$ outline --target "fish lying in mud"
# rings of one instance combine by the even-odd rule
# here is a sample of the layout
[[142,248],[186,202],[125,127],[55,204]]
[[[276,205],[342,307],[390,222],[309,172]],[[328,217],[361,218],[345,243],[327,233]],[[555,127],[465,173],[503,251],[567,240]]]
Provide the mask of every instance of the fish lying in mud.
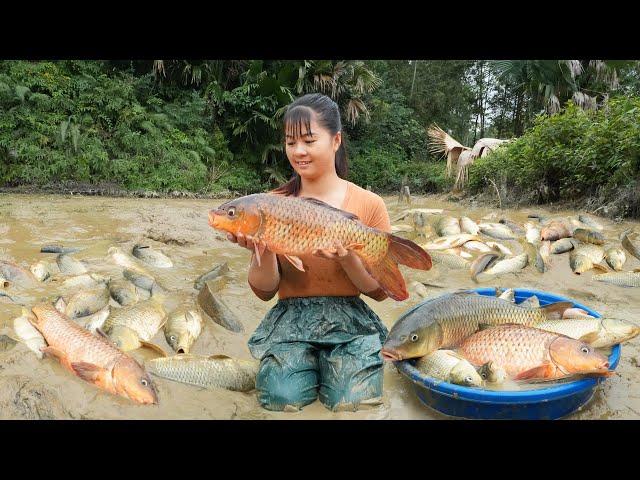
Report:
[[571,251],[569,259],[571,268],[574,273],[579,275],[593,268],[605,271],[608,269],[598,264],[604,259],[604,249],[599,246],[591,244],[584,244],[577,247],[572,251]]
[[165,323],[167,315],[162,303],[161,298],[152,298],[152,299],[140,302],[130,306],[114,310],[104,323],[102,329],[116,345],[123,351],[127,351],[139,348],[145,343],[150,341]]
[[434,224],[434,230],[438,236],[443,236],[456,235],[461,233],[461,229],[460,224],[458,219],[453,217],[447,216],[440,216]]
[[626,287],[640,287],[640,272],[633,271],[635,272],[614,272],[595,275],[593,277],[595,280],[619,286]]
[[480,240],[478,236],[467,234],[459,234],[455,235],[451,235],[438,238],[426,244],[422,245],[422,248],[426,250],[443,250],[451,248],[459,247],[465,244],[470,241],[476,241]]
[[585,243],[589,243],[597,245],[603,245],[605,242],[604,236],[600,233],[595,231],[579,228],[573,231],[573,238]]
[[68,319],[51,305],[41,304],[32,308],[36,318],[31,320],[33,324],[44,337],[48,345],[43,351],[57,358],[64,367],[84,380],[110,393],[122,396],[142,404],[157,404],[157,395],[147,371],[133,359],[116,348],[106,338],[95,336]]
[[415,368],[424,374],[430,377],[447,382],[459,385],[480,387],[482,384],[482,379],[474,367],[465,359],[451,350],[438,350],[417,360],[415,364]]
[[109,291],[105,284],[93,290],[82,290],[72,295],[66,302],[65,315],[70,318],[73,319],[80,317],[92,315],[107,306],[110,298]]
[[67,290],[87,288],[88,289],[98,288],[102,284],[108,283],[110,279],[102,275],[93,273],[83,274],[69,277],[64,279],[61,283],[61,287]]
[[39,261],[30,267],[31,274],[41,282],[48,280],[52,275],[59,272],[59,268],[48,262],[44,261]]
[[441,251],[434,250],[432,251],[427,251],[431,257],[433,263],[437,264],[441,264],[447,267],[454,269],[464,269],[469,268],[470,262],[467,260],[459,256],[441,252]]
[[608,318],[586,318],[554,320],[549,320],[536,325],[536,328],[564,335],[581,341],[590,345],[595,348],[604,348],[625,342],[637,336],[640,332],[640,327],[632,323],[623,320]]
[[135,287],[131,282],[125,279],[120,279],[109,282],[109,288],[110,296],[119,304],[124,307],[137,303],[140,299]]
[[88,272],[86,266],[80,261],[74,258],[67,254],[59,254],[56,258],[57,265],[61,273],[67,275],[78,275],[83,274]]
[[579,213],[578,218],[579,221],[593,229],[599,230],[600,231],[604,229],[604,227],[594,218],[588,215],[584,214],[580,214]]
[[480,232],[484,234],[497,239],[506,240],[515,239],[516,237],[515,233],[506,225],[499,223],[479,223]]
[[7,261],[0,260],[0,276],[4,278],[7,281],[24,288],[30,288],[37,285],[38,281],[34,275],[29,271],[17,265]]
[[453,348],[463,340],[477,331],[481,323],[495,325],[514,323],[528,325],[535,325],[547,319],[555,312],[561,312],[574,305],[570,302],[559,302],[540,308],[526,308],[498,298],[463,291],[442,295],[424,303],[393,325],[382,348],[382,354],[385,359],[400,360],[425,356],[439,349]]
[[608,358],[585,343],[565,336],[522,325],[500,325],[486,328],[466,338],[455,351],[475,365],[482,365],[488,362],[493,362],[501,366],[509,376],[515,380],[551,380],[581,374],[610,375]]
[[459,219],[461,231],[468,234],[474,235],[478,235],[480,230],[478,224],[469,218],[464,216]]
[[173,261],[163,253],[148,246],[135,245],[132,250],[132,255],[150,266],[158,268],[169,268],[173,267]]
[[189,353],[192,345],[199,336],[202,330],[203,320],[199,312],[195,309],[178,309],[170,314],[164,328],[165,339],[175,352],[179,353]]
[[34,352],[39,359],[43,359],[43,354],[42,350],[46,345],[44,338],[40,332],[33,326],[29,318],[33,318],[33,314],[27,309],[23,307],[21,316],[14,319],[13,327],[17,337],[32,351]]
[[528,255],[526,252],[514,257],[498,261],[494,264],[482,272],[476,275],[477,282],[487,280],[499,275],[516,272],[521,270],[527,266],[528,260]]
[[570,227],[566,222],[560,221],[551,221],[546,225],[542,227],[540,237],[541,241],[547,240],[554,241],[572,236],[572,231]]
[[507,219],[500,219],[498,223],[503,224],[510,228],[509,229],[517,235],[525,235],[525,231],[521,226],[514,222]]
[[524,225],[526,230],[525,235],[526,241],[530,243],[535,244],[540,241],[541,231],[539,227],[535,225],[531,222],[526,222]]
[[63,247],[62,245],[54,244],[46,245],[41,248],[40,252],[43,253],[67,254],[70,254],[78,252],[82,250],[82,248],[74,247]]
[[222,264],[217,264],[209,271],[197,278],[194,283],[194,288],[199,291],[204,285],[207,281],[216,279],[221,276],[229,273],[229,268],[227,262],[220,263]]
[[622,271],[623,266],[626,261],[626,255],[621,248],[611,247],[605,250],[605,259],[607,263],[613,270],[618,271]]
[[151,373],[157,376],[178,382],[189,384],[209,389],[218,388],[244,392],[255,389],[255,380],[260,362],[253,360],[246,360],[236,359],[223,355],[203,356],[188,354],[179,354],[174,356],[159,358],[147,361],[146,365]]
[[579,243],[571,238],[564,238],[559,240],[555,241],[551,244],[550,251],[551,254],[562,254],[574,249],[577,245]]
[[399,301],[409,298],[405,282],[397,264],[428,271],[432,265],[430,256],[421,248],[413,242],[367,226],[358,221],[356,215],[334,208],[318,199],[287,197],[269,194],[254,194],[230,201],[209,212],[209,223],[213,228],[235,234],[242,233],[253,237],[256,245],[255,251],[256,261],[260,263],[261,245],[278,254],[282,255],[298,270],[304,271],[304,264],[298,256],[311,254],[320,249],[335,250],[335,243],[339,242],[347,249],[358,255],[368,273],[374,278],[389,297]]
[[627,232],[623,232],[621,236],[621,243],[624,248],[632,255],[640,261],[640,246],[630,240]]

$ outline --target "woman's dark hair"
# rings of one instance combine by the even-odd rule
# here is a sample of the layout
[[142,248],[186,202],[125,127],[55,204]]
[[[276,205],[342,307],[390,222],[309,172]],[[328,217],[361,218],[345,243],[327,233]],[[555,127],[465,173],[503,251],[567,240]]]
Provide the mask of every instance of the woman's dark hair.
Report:
[[[315,93],[305,95],[298,98],[288,106],[283,121],[288,133],[296,138],[312,130],[310,126],[313,113],[318,124],[334,135],[338,132],[342,132],[342,141],[335,157],[335,166],[337,175],[341,178],[346,179],[348,174],[348,161],[345,146],[345,136],[342,130],[339,107],[331,98],[323,94]],[[277,188],[273,192],[297,196],[301,187],[301,178],[295,171],[291,180]]]

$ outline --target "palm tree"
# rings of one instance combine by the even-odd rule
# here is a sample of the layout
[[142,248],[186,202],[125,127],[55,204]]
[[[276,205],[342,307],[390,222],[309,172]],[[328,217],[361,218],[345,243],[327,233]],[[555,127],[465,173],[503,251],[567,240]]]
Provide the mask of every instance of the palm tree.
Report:
[[516,83],[516,91],[526,92],[533,98],[551,115],[560,111],[562,105],[571,98],[581,109],[594,109],[607,98],[608,92],[618,87],[617,69],[631,63],[626,61],[592,60],[507,60],[492,62],[501,77],[510,79]]

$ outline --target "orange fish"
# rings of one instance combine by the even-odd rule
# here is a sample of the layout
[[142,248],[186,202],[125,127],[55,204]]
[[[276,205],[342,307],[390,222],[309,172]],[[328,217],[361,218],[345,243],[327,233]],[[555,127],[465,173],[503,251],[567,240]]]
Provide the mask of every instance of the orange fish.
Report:
[[553,380],[578,374],[610,375],[608,359],[589,345],[566,336],[521,325],[510,324],[486,328],[465,339],[456,352],[478,367],[492,360],[504,369],[507,374],[516,380],[535,379]]
[[560,221],[552,221],[541,229],[541,240],[543,241],[547,240],[554,241],[558,240],[562,238],[567,238],[573,236],[570,230],[566,224]]
[[[310,198],[277,196],[272,194],[254,194],[230,201],[209,212],[209,223],[213,228],[235,234],[241,233],[263,241],[270,250],[285,257],[299,270],[304,271],[304,266],[298,255],[312,254],[315,249],[333,249],[337,240],[348,250],[354,251],[359,257],[368,273],[377,281],[388,296],[396,300],[404,300],[408,298],[405,282],[397,264],[402,264],[415,269],[428,270],[433,266],[429,254],[413,242],[362,224],[355,215],[333,207],[319,200]],[[256,259],[260,263],[260,251],[256,246]]]
[[36,305],[32,310],[36,317],[30,319],[34,326],[44,337],[48,344],[42,351],[57,357],[63,366],[79,377],[113,394],[120,395],[142,404],[157,404],[157,395],[147,372],[132,358],[119,350],[105,338],[96,336],[68,319],[49,304]]

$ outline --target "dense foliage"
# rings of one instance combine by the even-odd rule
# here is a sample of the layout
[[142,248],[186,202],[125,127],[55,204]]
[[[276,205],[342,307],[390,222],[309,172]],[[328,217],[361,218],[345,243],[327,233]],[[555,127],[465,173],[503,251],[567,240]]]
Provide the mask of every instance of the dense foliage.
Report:
[[640,178],[640,97],[620,97],[609,100],[607,107],[594,111],[584,111],[570,101],[564,112],[553,116],[538,116],[533,127],[522,136],[497,150],[489,156],[476,160],[469,172],[470,190],[477,192],[494,184],[507,186],[511,196],[543,202],[569,200],[596,193],[599,189],[610,195],[620,189],[636,183]]
[[[287,104],[300,94],[319,91],[331,96],[341,108],[352,181],[379,192],[396,192],[405,177],[413,193],[447,191],[453,182],[444,176],[444,161],[429,154],[426,127],[435,122],[467,146],[484,137],[520,138],[470,167],[471,185],[475,192],[493,183],[507,183],[544,201],[585,194],[596,187],[613,188],[638,176],[638,96],[640,92],[640,71],[637,63],[590,61],[405,61],[299,60],[295,61],[207,60],[149,61],[0,61],[0,186],[59,184],[65,181],[168,192],[178,190],[206,193],[250,193],[270,188],[286,180],[292,171],[284,154],[281,119]],[[574,99],[563,112],[556,102]],[[581,111],[574,103],[599,109]]]

